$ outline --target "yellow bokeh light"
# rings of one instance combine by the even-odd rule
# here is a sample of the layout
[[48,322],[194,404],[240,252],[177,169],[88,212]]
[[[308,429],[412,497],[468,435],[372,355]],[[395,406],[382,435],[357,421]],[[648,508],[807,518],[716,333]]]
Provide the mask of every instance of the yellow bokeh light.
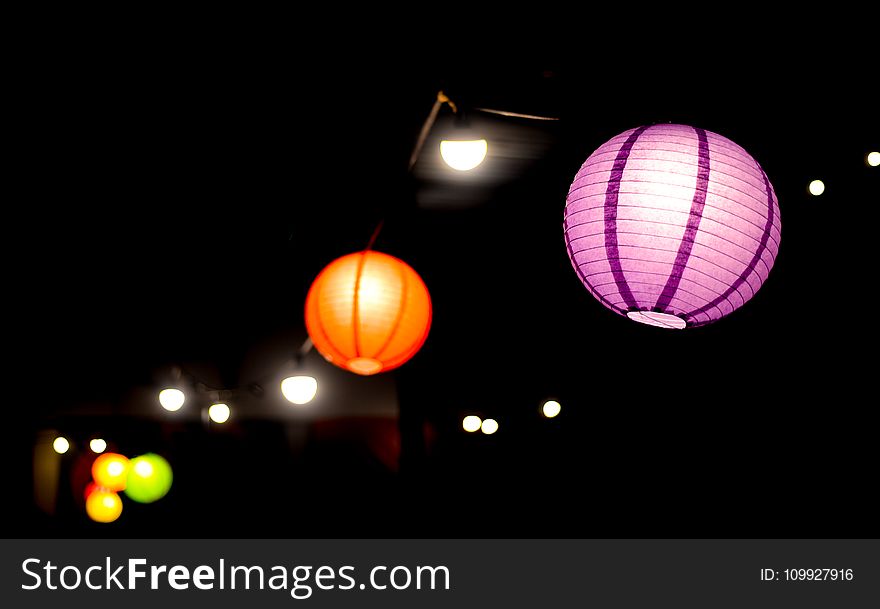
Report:
[[484,419],[481,425],[481,429],[484,434],[490,435],[496,433],[499,427],[497,421],[493,419]]
[[809,187],[809,193],[815,196],[819,196],[823,194],[825,190],[825,186],[823,181],[817,179],[810,182]]
[[462,422],[462,426],[465,431],[470,433],[478,431],[481,427],[482,421],[479,416],[473,415],[469,415],[464,417]]
[[221,424],[227,422],[230,416],[230,409],[226,403],[214,403],[209,409],[208,413],[211,420],[216,423]]
[[118,519],[121,514],[123,508],[121,498],[114,492],[103,489],[97,489],[89,494],[86,500],[86,510],[88,515],[93,521],[103,523],[109,523]]
[[866,156],[866,161],[869,166],[874,167],[880,166],[880,152],[876,151],[872,151]]
[[561,406],[558,401],[552,400],[548,400],[542,407],[542,412],[545,417],[549,418],[553,418],[559,415],[561,411]]
[[55,452],[59,454],[63,454],[67,452],[70,448],[70,444],[68,440],[61,435],[54,440],[53,444],[53,448]]
[[106,449],[107,445],[106,441],[100,438],[95,438],[89,441],[91,442],[89,444],[91,451],[97,454],[103,453]]
[[441,140],[440,147],[441,156],[448,166],[459,171],[466,171],[471,170],[480,165],[486,157],[488,149],[488,145],[485,139],[477,140]]

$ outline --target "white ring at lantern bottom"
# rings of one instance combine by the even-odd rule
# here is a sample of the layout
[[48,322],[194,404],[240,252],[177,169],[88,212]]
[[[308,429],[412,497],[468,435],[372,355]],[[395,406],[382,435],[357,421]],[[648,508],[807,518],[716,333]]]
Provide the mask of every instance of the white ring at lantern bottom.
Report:
[[628,318],[639,323],[669,329],[684,329],[688,323],[683,319],[674,315],[664,313],[649,311],[631,311],[626,313]]

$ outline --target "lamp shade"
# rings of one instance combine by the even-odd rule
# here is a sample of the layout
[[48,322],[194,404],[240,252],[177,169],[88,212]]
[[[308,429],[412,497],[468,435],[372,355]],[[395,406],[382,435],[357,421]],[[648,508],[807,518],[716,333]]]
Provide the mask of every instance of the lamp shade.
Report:
[[420,276],[408,265],[399,259],[376,251],[367,250],[344,256],[332,262],[318,276],[308,292],[305,311],[307,331],[316,348],[329,362],[357,374],[369,375],[397,368],[418,352],[428,335],[432,313],[430,295]]
[[760,165],[741,147],[720,135],[686,125],[662,124],[631,129],[602,144],[583,164],[569,190],[564,217],[564,235],[570,260],[582,283],[604,306],[635,321],[659,327],[680,329],[705,325],[731,313],[753,297],[765,281],[775,261],[780,241],[780,213],[774,190]]

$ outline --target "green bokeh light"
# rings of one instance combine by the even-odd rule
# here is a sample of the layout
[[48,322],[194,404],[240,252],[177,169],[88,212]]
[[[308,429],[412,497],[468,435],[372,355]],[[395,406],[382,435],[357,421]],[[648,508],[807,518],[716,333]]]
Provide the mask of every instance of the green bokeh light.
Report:
[[126,496],[135,502],[144,503],[151,503],[160,499],[166,495],[171,488],[173,477],[172,470],[168,462],[158,454],[148,453],[131,460],[125,492]]

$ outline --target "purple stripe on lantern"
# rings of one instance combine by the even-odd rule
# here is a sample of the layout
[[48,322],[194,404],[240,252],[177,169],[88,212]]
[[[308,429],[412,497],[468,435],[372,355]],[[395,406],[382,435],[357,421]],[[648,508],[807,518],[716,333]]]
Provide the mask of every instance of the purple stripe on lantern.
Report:
[[689,317],[694,317],[716,306],[722,301],[726,299],[744,283],[749,275],[753,273],[767,246],[774,219],[774,204],[772,188],[765,172],[759,168],[763,179],[767,196],[768,206],[768,212],[767,219],[759,246],[750,262],[736,281],[723,293],[710,302],[689,314]]
[[629,136],[619,151],[614,162],[607,186],[604,205],[604,224],[606,256],[619,292],[628,309],[637,309],[638,305],[626,281],[620,261],[617,233],[617,207],[622,176],[631,150],[637,139],[649,126],[642,126],[633,131]]
[[695,191],[691,205],[691,209],[684,234],[674,261],[671,273],[655,306],[655,311],[664,312],[678,289],[684,269],[690,256],[702,216],[708,187],[710,170],[710,162],[708,140],[705,130],[694,128],[698,138],[698,171]]

